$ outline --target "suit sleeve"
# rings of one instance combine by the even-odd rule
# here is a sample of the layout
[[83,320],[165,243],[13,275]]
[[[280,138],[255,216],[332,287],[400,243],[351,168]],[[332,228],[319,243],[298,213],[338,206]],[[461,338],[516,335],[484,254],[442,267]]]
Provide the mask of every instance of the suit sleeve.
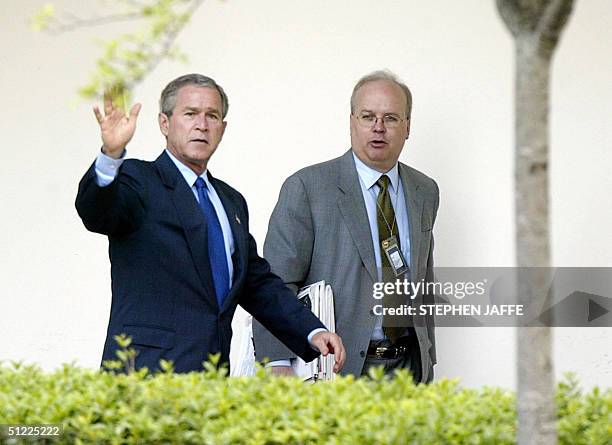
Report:
[[[435,335],[435,324],[433,315],[426,318],[426,323],[428,335],[431,342],[430,355],[433,364],[437,363]],[[427,264],[425,282],[434,282],[434,238],[432,233]],[[435,221],[439,205],[439,190],[437,184],[432,179],[435,191],[435,204],[432,217],[432,228]],[[435,295],[431,294],[424,295],[424,304],[430,305],[435,304]],[[433,372],[430,377],[433,378]]]
[[[291,299],[287,299],[284,304],[289,304],[296,300],[295,296],[298,289],[304,285],[309,271],[313,251],[314,235],[313,225],[309,202],[305,187],[302,181],[298,176],[294,175],[283,184],[277,203],[271,217],[264,246],[264,256],[270,263],[273,272],[279,275],[287,286],[292,290]],[[253,331],[255,351],[257,360],[261,361],[267,358],[272,361],[295,358],[294,354],[286,348],[271,333],[258,323],[253,322]]]
[[248,270],[244,289],[239,304],[255,317],[254,323],[272,333],[276,338],[272,337],[278,343],[293,356],[298,355],[307,362],[315,359],[320,354],[310,346],[307,337],[310,332],[318,328],[324,328],[323,324],[314,316],[310,310],[298,302],[294,294],[283,282],[278,276],[272,273],[268,262],[257,254],[257,247],[254,239],[249,233],[248,260]]
[[112,236],[119,236],[128,234],[136,230],[141,224],[145,214],[144,195],[144,187],[136,166],[127,160],[121,167],[117,176],[109,185],[102,187],[98,185],[94,163],[86,172],[79,184],[75,205],[78,213],[87,229],[94,232]]

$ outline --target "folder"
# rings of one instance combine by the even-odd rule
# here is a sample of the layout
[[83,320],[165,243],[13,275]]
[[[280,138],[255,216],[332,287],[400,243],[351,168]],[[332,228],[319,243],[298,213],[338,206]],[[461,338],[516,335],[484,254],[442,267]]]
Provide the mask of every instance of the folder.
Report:
[[[230,376],[247,376],[255,374],[255,359],[252,335],[252,317],[239,307],[233,322],[233,329],[236,334],[232,340],[232,349],[230,354],[231,368]],[[297,296],[302,303],[311,309],[329,331],[335,333],[334,299],[331,286],[325,284],[325,281],[320,281],[300,289]],[[314,382],[318,380],[333,380],[336,375],[333,371],[334,359],[333,353],[325,357],[320,356],[311,362],[307,363],[298,358],[292,360],[292,367],[295,373],[305,381]]]
[[[326,285],[324,280],[323,280],[304,287],[299,290],[297,297],[303,304],[310,308],[314,315],[317,316],[329,332],[335,333],[334,299],[332,290],[330,285]],[[301,377],[305,381],[332,380],[336,377],[333,368],[335,359],[333,354],[329,354],[325,357],[321,356],[308,363],[299,358],[292,360],[292,367],[297,376]]]

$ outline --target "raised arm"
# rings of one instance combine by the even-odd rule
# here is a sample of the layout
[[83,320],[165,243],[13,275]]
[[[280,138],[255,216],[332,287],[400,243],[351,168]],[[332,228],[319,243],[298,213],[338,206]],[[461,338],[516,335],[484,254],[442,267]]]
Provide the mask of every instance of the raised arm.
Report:
[[[135,131],[138,114],[142,106],[138,103],[134,105],[128,115],[114,105],[109,97],[104,98],[104,116],[98,107],[94,106],[94,113],[100,126],[103,145],[102,151],[105,156],[99,155],[95,163],[90,167],[81,180],[75,204],[78,212],[88,230],[109,235],[117,235],[126,234],[137,229],[142,221],[145,211],[142,200],[143,186],[135,164],[128,166],[122,164],[122,157],[126,146],[133,136]],[[104,164],[113,164],[108,171],[104,171]],[[116,180],[119,170],[121,166],[121,174]],[[113,158],[109,160],[106,156]]]

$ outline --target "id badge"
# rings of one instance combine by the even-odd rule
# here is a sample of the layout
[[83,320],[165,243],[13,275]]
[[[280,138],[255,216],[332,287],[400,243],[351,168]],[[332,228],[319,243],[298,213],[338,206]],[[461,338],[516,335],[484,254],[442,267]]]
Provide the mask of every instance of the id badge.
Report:
[[388,259],[391,266],[396,277],[398,277],[405,273],[409,268],[398,245],[396,237],[393,236],[382,241],[381,245],[384,252]]

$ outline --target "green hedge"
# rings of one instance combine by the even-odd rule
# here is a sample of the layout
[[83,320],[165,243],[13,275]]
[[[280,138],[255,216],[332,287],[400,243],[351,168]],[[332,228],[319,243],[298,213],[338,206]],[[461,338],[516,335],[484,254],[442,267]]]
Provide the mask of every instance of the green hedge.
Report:
[[[495,388],[461,389],[456,381],[443,380],[430,385],[413,385],[410,375],[402,371],[391,381],[375,371],[370,379],[338,378],[335,382],[309,385],[292,378],[275,378],[261,369],[254,377],[226,378],[226,370],[207,363],[207,372],[178,375],[168,372],[152,376],[144,373],[116,374],[67,365],[53,372],[44,372],[35,366],[14,364],[0,366],[0,424],[37,424],[61,423],[64,427],[63,435],[55,442],[38,440],[34,443],[101,444],[282,444],[286,443],[305,444],[515,444],[516,422],[514,392]],[[557,387],[559,444],[610,444],[612,435],[612,390],[581,393],[574,378],[569,377]]]

